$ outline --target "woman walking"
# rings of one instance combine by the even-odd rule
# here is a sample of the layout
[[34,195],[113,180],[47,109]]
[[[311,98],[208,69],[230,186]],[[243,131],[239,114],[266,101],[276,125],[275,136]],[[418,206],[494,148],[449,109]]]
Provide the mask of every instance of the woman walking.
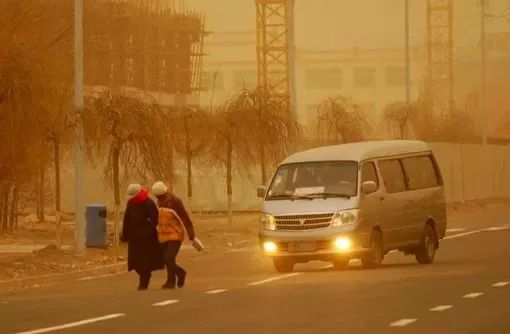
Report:
[[139,276],[139,283],[138,290],[147,290],[151,277],[151,272],[156,270],[163,269],[164,267],[157,237],[158,211],[156,204],[148,196],[148,191],[144,189],[138,184],[132,184],[128,186],[127,195],[128,201],[123,220],[122,241],[128,243],[128,271],[135,270]]
[[163,287],[165,289],[174,289],[176,285],[180,288],[184,286],[187,272],[175,262],[185,236],[184,228],[189,238],[192,242],[195,238],[195,234],[192,222],[181,200],[173,194],[169,193],[168,188],[163,182],[159,181],[152,186],[152,193],[158,198],[159,213],[158,236],[163,257],[164,262],[167,268],[167,281]]

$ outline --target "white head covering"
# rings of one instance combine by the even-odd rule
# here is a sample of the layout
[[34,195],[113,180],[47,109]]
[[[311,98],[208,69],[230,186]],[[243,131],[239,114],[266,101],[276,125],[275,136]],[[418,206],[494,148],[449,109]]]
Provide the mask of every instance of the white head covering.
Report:
[[142,186],[139,184],[130,184],[127,189],[127,193],[126,196],[128,200],[129,200],[135,197],[139,194],[142,189]]
[[152,192],[156,197],[159,196],[166,194],[168,192],[168,188],[163,182],[159,181],[152,185]]

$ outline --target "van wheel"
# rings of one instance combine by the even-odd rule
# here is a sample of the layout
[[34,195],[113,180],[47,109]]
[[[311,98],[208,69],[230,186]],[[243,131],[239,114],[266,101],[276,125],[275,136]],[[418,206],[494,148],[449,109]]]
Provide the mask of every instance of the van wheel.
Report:
[[276,270],[281,273],[288,273],[293,271],[294,266],[294,262],[291,261],[286,259],[277,258],[273,258],[273,263]]
[[436,234],[434,230],[431,225],[427,224],[424,229],[422,237],[420,243],[420,245],[416,251],[415,256],[418,263],[423,264],[429,264],[433,262],[435,257],[435,253],[437,248],[437,243],[438,243]]
[[333,267],[336,270],[344,270],[348,268],[350,260],[346,259],[338,259],[340,260],[336,260],[332,261]]
[[374,231],[372,236],[371,245],[371,250],[367,254],[363,255],[361,259],[363,267],[368,268],[376,268],[380,266],[384,258],[384,252],[382,232],[378,231]]

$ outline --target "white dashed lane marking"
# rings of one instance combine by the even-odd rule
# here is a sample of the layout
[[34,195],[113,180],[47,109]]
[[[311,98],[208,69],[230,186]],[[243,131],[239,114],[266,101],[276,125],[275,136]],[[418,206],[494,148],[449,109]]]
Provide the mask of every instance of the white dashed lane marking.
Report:
[[107,275],[93,276],[85,277],[77,279],[77,281],[85,281],[97,279],[111,277],[116,275],[114,274],[105,274]]
[[121,313],[116,314],[112,314],[100,317],[88,319],[76,322],[66,324],[53,327],[49,327],[45,328],[22,332],[17,334],[35,334],[51,332],[71,328],[77,327],[89,324],[110,320],[125,316],[127,314]]
[[471,235],[478,234],[484,232],[493,232],[510,230],[510,226],[503,226],[499,227],[492,227],[484,229],[475,230],[457,234],[452,235],[444,237],[443,240],[447,240],[459,238]]
[[165,306],[178,303],[180,301],[178,300],[165,300],[167,301],[157,302],[159,303],[155,303],[151,306],[162,307],[160,306]]
[[484,294],[480,292],[476,292],[474,293],[470,293],[463,296],[463,298],[467,299],[471,299],[479,297],[483,295]]
[[452,306],[454,305],[441,305],[430,309],[430,311],[435,312],[440,312],[448,310],[454,307]]
[[390,327],[404,327],[417,321],[419,319],[402,319],[397,321],[396,321],[390,324]]
[[211,290],[206,292],[206,294],[210,294],[210,295],[214,294],[218,294],[223,293],[229,290],[225,289],[218,289],[216,290]]
[[447,233],[462,232],[466,230],[465,228],[450,228],[452,229],[447,229],[446,231]]
[[494,287],[504,287],[510,284],[510,282],[498,282],[492,285]]
[[300,275],[303,273],[290,273],[292,274],[288,274],[270,278],[263,280],[255,282],[249,283],[248,286],[256,286],[271,282],[288,278]]

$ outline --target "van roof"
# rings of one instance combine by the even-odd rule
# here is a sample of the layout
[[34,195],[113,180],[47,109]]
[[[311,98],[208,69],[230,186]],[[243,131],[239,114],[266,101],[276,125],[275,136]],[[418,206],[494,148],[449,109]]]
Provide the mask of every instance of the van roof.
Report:
[[296,153],[286,158],[282,164],[316,161],[361,161],[369,159],[387,156],[424,152],[430,152],[431,149],[426,142],[414,140],[389,140],[387,141],[371,141],[320,147]]

